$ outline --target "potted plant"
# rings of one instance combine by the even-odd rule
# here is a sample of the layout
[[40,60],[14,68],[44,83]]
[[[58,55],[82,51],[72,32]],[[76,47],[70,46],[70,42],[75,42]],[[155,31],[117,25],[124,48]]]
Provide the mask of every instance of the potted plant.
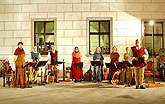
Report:
[[107,79],[107,73],[108,69],[104,67],[104,78]]
[[70,73],[71,67],[69,66],[67,67],[66,68],[66,74],[67,80],[69,83],[70,79]]

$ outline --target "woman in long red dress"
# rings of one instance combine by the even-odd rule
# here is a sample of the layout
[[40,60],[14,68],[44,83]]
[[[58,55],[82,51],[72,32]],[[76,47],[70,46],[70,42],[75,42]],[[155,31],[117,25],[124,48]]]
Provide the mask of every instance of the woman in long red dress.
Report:
[[83,79],[83,72],[81,68],[78,68],[78,74],[77,72],[77,68],[73,68],[73,63],[76,62],[81,62],[81,59],[82,55],[79,51],[79,48],[77,47],[75,47],[75,49],[73,53],[72,54],[72,59],[71,70],[70,77],[73,81],[74,78],[76,83],[77,82],[79,78],[80,80]]
[[[117,51],[117,47],[115,45],[112,49],[112,53],[111,51],[110,56],[111,62],[109,63],[113,64],[118,61],[119,61],[119,57],[120,57],[119,53]],[[111,82],[113,74],[117,71],[118,71],[118,69],[114,67],[110,69],[109,68],[109,72],[112,72],[110,73],[109,74],[109,79]]]

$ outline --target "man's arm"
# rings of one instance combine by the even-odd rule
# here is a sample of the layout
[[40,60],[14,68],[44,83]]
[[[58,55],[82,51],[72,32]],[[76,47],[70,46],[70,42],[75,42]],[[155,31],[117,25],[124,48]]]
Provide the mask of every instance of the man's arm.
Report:
[[150,57],[149,56],[147,49],[144,49],[145,54],[143,55],[144,59],[145,60],[146,60]]
[[40,52],[39,55],[39,59],[41,62],[42,58]]
[[32,62],[33,60],[31,56],[31,52],[30,51],[29,55],[28,59],[29,57],[29,62]]
[[14,54],[13,59],[14,64],[17,59],[18,57],[18,55],[15,55]]
[[51,59],[50,52],[48,52],[48,58],[47,56],[48,64],[52,63],[51,62]]
[[128,58],[130,62],[131,62],[133,58],[133,54],[132,49],[129,51]]

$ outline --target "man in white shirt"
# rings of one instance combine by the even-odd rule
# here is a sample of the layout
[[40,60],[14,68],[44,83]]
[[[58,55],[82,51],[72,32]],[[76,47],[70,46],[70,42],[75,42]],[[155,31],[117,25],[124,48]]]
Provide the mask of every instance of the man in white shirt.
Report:
[[145,61],[148,59],[149,55],[147,50],[146,47],[140,45],[141,41],[138,39],[136,39],[135,44],[135,46],[131,47],[131,49],[129,53],[129,60],[133,62],[132,63],[134,69],[135,77],[136,85],[136,89],[139,89],[139,84],[141,89],[145,89],[144,85],[143,87],[144,72]]
[[52,50],[48,53],[48,62],[51,66],[52,73],[54,76],[54,82],[59,83],[58,77],[59,73],[59,70],[57,68],[58,64],[55,63],[58,61],[58,51],[57,51],[55,46],[53,45],[51,46]]

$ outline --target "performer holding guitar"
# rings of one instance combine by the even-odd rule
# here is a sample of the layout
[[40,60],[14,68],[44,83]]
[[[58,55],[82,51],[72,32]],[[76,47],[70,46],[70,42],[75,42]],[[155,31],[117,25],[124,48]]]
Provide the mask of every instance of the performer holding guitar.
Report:
[[146,64],[145,65],[145,60],[147,60],[149,56],[146,47],[140,45],[141,41],[138,39],[136,39],[135,44],[135,46],[131,47],[131,49],[129,53],[129,60],[133,62],[132,63],[134,70],[135,75],[136,89],[140,88],[139,87],[139,84],[141,89],[145,89],[144,85],[143,87],[144,72],[144,67]]

